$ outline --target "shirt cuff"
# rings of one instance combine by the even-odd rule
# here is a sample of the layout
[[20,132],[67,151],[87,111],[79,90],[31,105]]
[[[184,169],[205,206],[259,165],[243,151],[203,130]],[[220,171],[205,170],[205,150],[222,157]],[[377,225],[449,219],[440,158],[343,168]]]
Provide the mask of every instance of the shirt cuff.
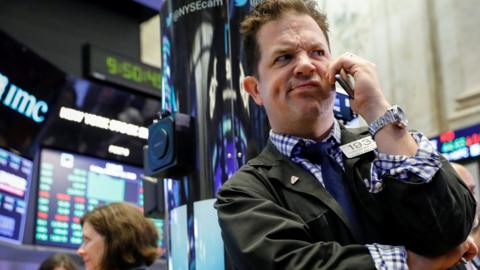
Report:
[[[441,166],[440,156],[430,143],[427,137],[425,137],[421,132],[412,132],[412,136],[418,144],[418,149],[416,155],[411,157],[400,155],[393,155],[381,153],[376,150],[375,151],[377,158],[373,161],[371,169],[371,180],[365,183],[371,192],[374,193],[380,192],[383,188],[383,182],[381,178],[385,175],[390,175],[401,181],[420,183],[426,183],[430,182],[435,174]],[[414,181],[411,176],[413,175],[417,176]]]
[[365,246],[368,248],[374,262],[377,270],[408,270],[407,259],[407,254],[406,249],[402,246],[395,246],[375,244],[370,244]]

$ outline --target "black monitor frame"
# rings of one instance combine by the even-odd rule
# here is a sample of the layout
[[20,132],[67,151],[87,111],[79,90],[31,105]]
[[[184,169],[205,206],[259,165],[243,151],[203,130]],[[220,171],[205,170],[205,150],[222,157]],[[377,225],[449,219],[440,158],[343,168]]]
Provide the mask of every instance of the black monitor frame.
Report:
[[[37,241],[35,236],[37,229],[37,214],[39,205],[38,200],[39,200],[40,184],[40,176],[42,160],[42,154],[45,150],[50,151],[59,152],[63,152],[84,158],[100,160],[106,162],[110,162],[121,165],[124,165],[137,168],[141,170],[143,168],[136,166],[114,160],[110,160],[81,153],[77,153],[57,148],[47,147],[41,147],[37,153],[35,160],[34,169],[35,174],[34,177],[35,186],[30,188],[33,195],[34,196],[30,196],[31,200],[29,201],[29,205],[30,209],[34,209],[34,211],[30,211],[30,214],[28,219],[29,223],[28,231],[32,233],[28,236],[30,236],[26,243],[49,248],[71,249],[78,248],[76,245],[70,244],[66,244],[44,243]],[[143,185],[142,179],[138,179],[140,185]],[[139,197],[143,195],[139,193]],[[139,205],[138,203],[134,203],[135,205]]]

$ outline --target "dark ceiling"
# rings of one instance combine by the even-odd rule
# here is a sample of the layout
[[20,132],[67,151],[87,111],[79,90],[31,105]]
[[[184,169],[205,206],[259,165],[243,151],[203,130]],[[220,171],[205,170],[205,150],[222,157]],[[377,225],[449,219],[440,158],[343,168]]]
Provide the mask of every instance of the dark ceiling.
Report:
[[136,20],[140,23],[158,14],[159,12],[146,6],[131,0],[76,0],[81,1],[88,2],[92,4],[96,5],[109,10],[113,12],[125,15],[130,17]]

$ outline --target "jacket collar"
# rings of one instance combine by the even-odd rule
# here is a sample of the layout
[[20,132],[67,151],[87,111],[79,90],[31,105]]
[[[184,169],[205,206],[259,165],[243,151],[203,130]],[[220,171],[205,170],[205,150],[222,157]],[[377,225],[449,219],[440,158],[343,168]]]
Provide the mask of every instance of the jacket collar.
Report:
[[[254,167],[268,167],[267,174],[268,178],[279,182],[286,188],[302,193],[313,196],[318,199],[333,211],[345,224],[351,230],[348,224],[347,219],[340,206],[335,200],[321,185],[316,178],[300,165],[293,163],[290,159],[279,152],[273,143],[269,140],[266,147],[258,157],[247,162]],[[369,136],[368,130],[364,128],[356,129],[347,129],[341,124],[341,145],[346,144],[364,137]],[[353,167],[360,157],[348,159],[344,157],[345,175],[349,181],[353,181]]]
[[[263,151],[255,158],[249,161],[248,163],[254,166],[263,166],[274,167],[280,165],[277,163],[282,162],[291,163],[288,157],[279,152],[273,143],[269,139],[267,144]],[[347,129],[344,125],[340,124],[341,136],[340,141],[341,145],[347,144],[361,138],[369,136],[368,129],[363,127],[364,128]],[[349,159],[344,159],[354,161],[353,163],[349,162],[350,165],[357,161],[361,156]],[[300,166],[295,166],[298,168]]]

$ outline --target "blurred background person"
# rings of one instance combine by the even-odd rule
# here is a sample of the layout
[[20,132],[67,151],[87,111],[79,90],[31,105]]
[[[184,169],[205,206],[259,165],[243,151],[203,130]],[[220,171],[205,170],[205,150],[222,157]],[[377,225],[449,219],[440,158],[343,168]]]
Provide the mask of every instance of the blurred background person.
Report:
[[[457,163],[451,162],[452,166],[465,184],[471,192],[475,195],[476,183],[477,183],[470,172],[462,165]],[[480,246],[480,242],[479,209],[477,204],[477,211],[474,224],[470,236],[474,241],[478,248]],[[474,258],[463,267],[461,265],[457,266],[457,269],[462,269],[473,270],[480,269],[480,254],[477,254]]]
[[39,268],[39,270],[74,270],[78,269],[78,267],[71,257],[72,256],[70,256],[66,254],[54,254],[43,261]]
[[466,168],[462,165],[457,163],[451,162],[451,164],[452,166],[463,181],[471,192],[475,195],[476,183],[472,175],[468,170],[467,168]]
[[81,223],[83,232],[83,242],[77,252],[83,259],[87,270],[134,270],[148,269],[146,267],[153,264],[159,255],[157,246],[158,234],[154,225],[151,221],[144,217],[142,212],[134,205],[122,202],[99,207],[88,213],[81,219]]

